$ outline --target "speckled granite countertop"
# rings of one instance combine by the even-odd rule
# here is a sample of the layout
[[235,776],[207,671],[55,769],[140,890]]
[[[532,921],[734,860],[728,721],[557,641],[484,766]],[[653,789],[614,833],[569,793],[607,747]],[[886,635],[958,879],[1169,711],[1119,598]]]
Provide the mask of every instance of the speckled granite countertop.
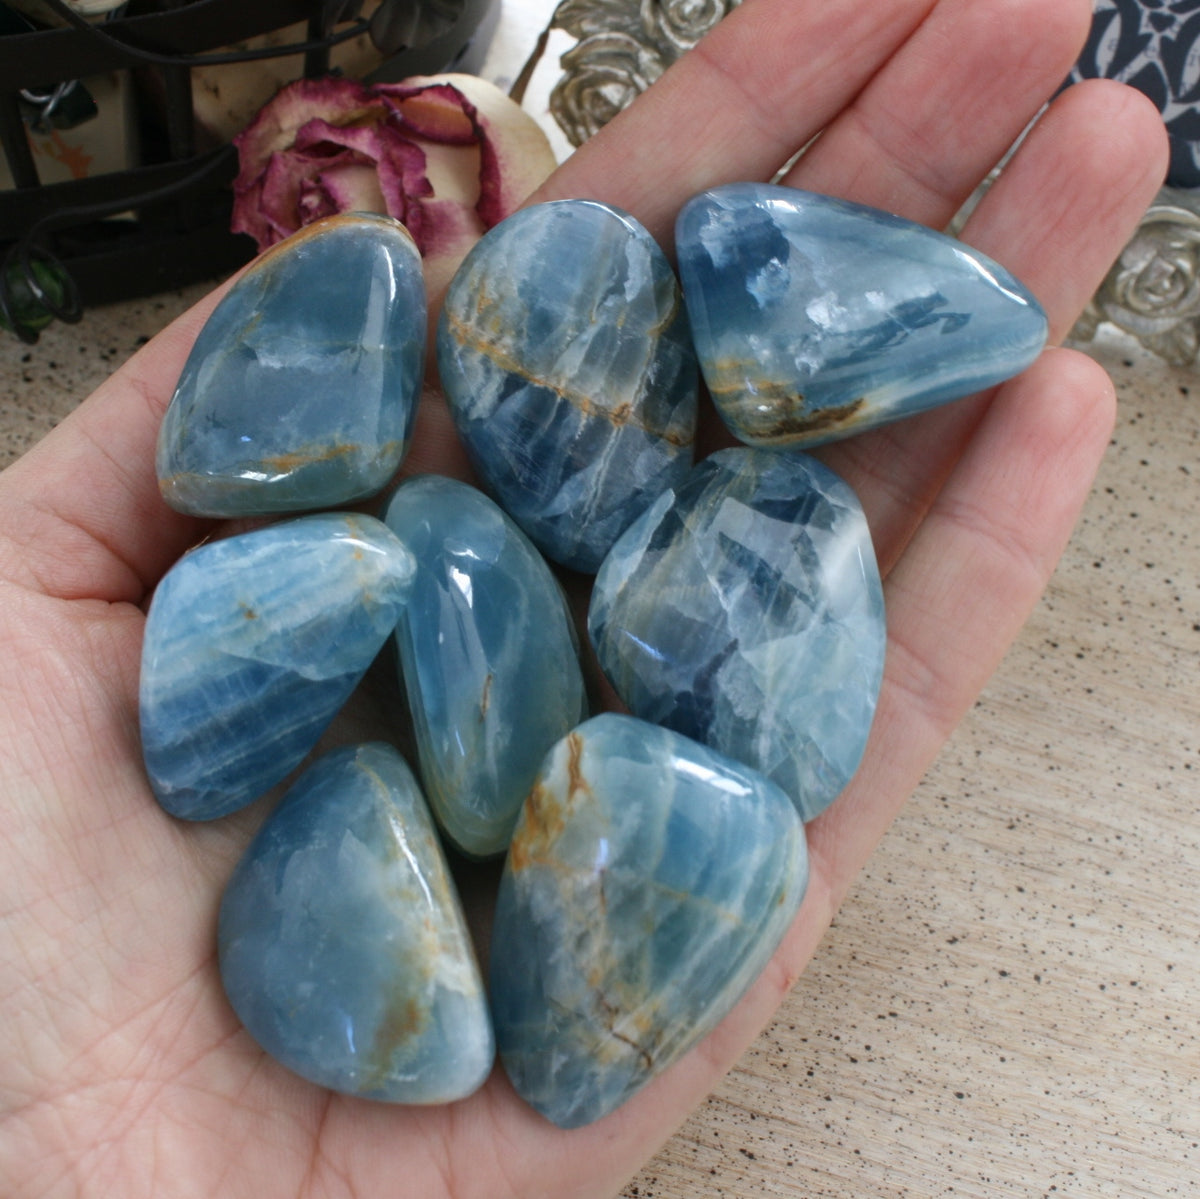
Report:
[[[768,1196],[874,1199],[901,1195],[1151,1197],[1192,1194],[1200,1169],[1200,475],[1200,375],[1171,369],[1115,335],[1093,348],[1117,381],[1122,406],[1114,440],[1078,530],[1048,592],[997,675],[877,852],[805,977],[741,1064],[625,1192],[626,1199]],[[35,348],[0,340],[0,463],[8,462],[48,430],[142,342],[206,289],[90,311],[80,326],[51,328]]]

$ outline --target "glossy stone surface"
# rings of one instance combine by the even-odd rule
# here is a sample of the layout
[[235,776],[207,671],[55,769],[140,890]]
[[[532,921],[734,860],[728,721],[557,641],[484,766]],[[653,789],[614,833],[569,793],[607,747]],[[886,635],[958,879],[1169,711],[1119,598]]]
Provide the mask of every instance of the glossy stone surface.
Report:
[[416,558],[414,588],[396,626],[401,670],[413,719],[425,792],[442,829],[461,850],[478,857],[505,852],[520,807],[547,751],[584,716],[584,686],[564,598],[547,565],[517,526],[481,491],[451,479],[425,475],[400,486],[387,508],[386,522]]
[[662,252],[642,227],[621,211],[592,201],[568,200],[531,207],[508,218],[477,243],[450,285],[438,332],[438,369],[461,437],[482,480],[545,555],[577,570],[594,571],[617,536],[663,488],[681,479],[690,467],[696,415],[697,368],[677,283]]
[[494,1055],[494,1041],[481,978],[433,824],[410,769],[389,745],[369,744],[333,751],[306,771],[263,825],[234,872],[221,903],[218,940],[221,975],[230,1003],[252,1036],[273,1057],[308,1080],[339,1092],[399,1103],[422,1104],[450,1102],[470,1094],[486,1080]]
[[420,256],[409,234],[397,221],[369,214],[352,214],[311,225],[257,259],[210,315],[190,354],[160,430],[156,465],[161,493],[171,506],[187,513],[216,516],[265,514],[331,507],[374,494],[388,483],[406,451],[423,373],[427,315]]
[[806,821],[825,808],[845,786],[862,757],[881,685],[886,635],[882,590],[868,529],[856,496],[836,474],[804,454],[742,448],[721,451],[698,465],[682,488],[668,492],[619,540],[597,577],[589,614],[589,631],[604,671],[633,714],[679,731],[767,774],[789,794]]
[[518,824],[500,887],[493,936],[490,989],[497,1041],[504,1067],[521,1097],[558,1126],[575,1128],[613,1110],[710,1032],[763,969],[801,902],[808,878],[805,832],[787,796],[762,776],[667,730],[624,716],[606,714],[587,721],[550,754]]
[[201,546],[181,559],[158,585],[147,617],[141,669],[140,716],[143,752],[150,783],[161,805],[171,814],[193,820],[213,819],[243,806],[283,779],[312,748],[391,633],[411,587],[415,567],[411,555],[382,523],[368,516],[342,513],[310,515]]
[[687,203],[678,218],[676,243],[681,279],[703,374],[723,419],[735,436],[748,444],[809,446],[843,437],[982,390],[1024,370],[1039,355],[1048,334],[1045,313],[1029,292],[1004,268],[954,239],[880,211],[789,188],[760,184],[733,184],[704,193]]

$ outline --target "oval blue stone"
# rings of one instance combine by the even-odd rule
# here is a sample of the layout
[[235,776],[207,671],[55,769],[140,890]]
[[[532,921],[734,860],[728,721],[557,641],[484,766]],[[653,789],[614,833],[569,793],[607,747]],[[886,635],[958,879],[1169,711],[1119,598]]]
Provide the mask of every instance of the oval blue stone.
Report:
[[624,212],[593,201],[564,200],[520,210],[488,233],[471,251],[449,287],[438,331],[438,367],[454,420],[478,474],[503,507],[547,556],[573,569],[594,572],[613,541],[663,488],[683,478],[691,463],[696,414],[697,367],[676,279],[664,255],[645,229]]
[[596,578],[588,626],[602,668],[634,715],[673,728],[761,771],[784,788],[806,821],[830,804],[853,775],[864,750],[881,685],[886,638],[882,589],[867,525],[856,495],[837,475],[804,454],[740,448],[719,452],[697,465],[681,489],[666,492],[617,542]]
[[173,815],[195,820],[215,819],[251,802],[300,764],[349,695],[391,633],[411,587],[415,567],[411,555],[382,523],[368,516],[342,513],[311,515],[207,544],[185,555],[159,583],[147,616],[142,656],[139,709],[143,755],[151,786],[161,805]]
[[803,827],[786,794],[759,774],[677,734],[625,716],[605,713],[579,726],[550,753],[522,813],[502,877],[493,932],[490,990],[497,1042],[504,1067],[520,1096],[559,1127],[578,1127],[610,1113],[711,1031],[760,973],[789,925],[808,885],[807,849]]
[[519,528],[482,492],[451,479],[425,475],[401,485],[389,504],[385,521],[415,557],[416,569],[412,593],[399,618],[396,632],[401,668],[413,720],[424,787],[436,818],[448,837],[470,856],[504,853],[520,808],[546,752],[583,717],[585,701],[583,681],[564,597],[549,568]]
[[680,274],[699,359],[709,391],[730,431],[746,444],[810,446],[842,437],[937,406],[994,385],[1024,370],[1042,352],[1048,325],[1040,304],[1006,269],[959,241],[879,210],[786,187],[745,183],[724,186],[694,197],[679,214],[676,237]]
[[420,256],[410,235],[398,221],[370,214],[351,214],[318,222],[268,251],[253,263],[213,311],[192,348],[160,430],[156,466],[160,489],[168,504],[183,512],[211,516],[266,514],[332,507],[374,494],[390,481],[407,448],[423,373],[427,317]]
[[342,1093],[406,1104],[447,1103],[470,1095],[487,1078],[494,1056],[494,1041],[481,978],[434,827],[414,779],[403,759],[387,745],[371,744],[335,751],[318,760],[295,784],[260,829],[232,875],[221,904],[218,935],[221,978],[234,1011],[257,1042],[277,1060],[310,1081]]

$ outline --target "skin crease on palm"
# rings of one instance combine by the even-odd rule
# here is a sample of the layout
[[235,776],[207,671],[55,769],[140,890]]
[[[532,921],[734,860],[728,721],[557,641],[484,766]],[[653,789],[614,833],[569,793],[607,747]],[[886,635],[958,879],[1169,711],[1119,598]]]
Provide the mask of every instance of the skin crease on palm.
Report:
[[[160,813],[141,774],[135,700],[144,604],[158,577],[209,527],[164,509],[152,473],[154,433],[188,348],[214,300],[210,297],[156,338],[36,448],[0,476],[0,918],[0,1191],[7,1199],[276,1197],[602,1199],[613,1194],[708,1092],[758,1032],[809,959],[861,865],[992,671],[1042,591],[1065,544],[1112,430],[1114,391],[1099,366],[1071,351],[1051,347],[1028,372],[1000,389],[821,452],[861,493],[885,576],[890,638],[885,683],[865,762],[845,794],[810,827],[813,880],[798,918],[766,973],[710,1038],[611,1117],[571,1134],[554,1129],[517,1100],[499,1069],[476,1096],[447,1108],[403,1109],[335,1096],[298,1080],[266,1058],[237,1023],[219,988],[213,930],[221,886],[266,808],[261,804],[215,825],[183,826]],[[746,0],[713,34],[554,175],[536,198],[590,196],[626,207],[668,246],[674,212],[696,190],[733,179],[767,179],[820,132],[786,181],[892,210],[941,227],[1057,88],[1085,37],[1091,0]],[[1133,91],[1095,81],[1058,96],[974,215],[963,236],[1022,277],[1047,307],[1054,339],[1061,339],[1152,197],[1165,172],[1165,140],[1159,115]],[[459,473],[463,461],[434,396],[426,397],[408,470]]]

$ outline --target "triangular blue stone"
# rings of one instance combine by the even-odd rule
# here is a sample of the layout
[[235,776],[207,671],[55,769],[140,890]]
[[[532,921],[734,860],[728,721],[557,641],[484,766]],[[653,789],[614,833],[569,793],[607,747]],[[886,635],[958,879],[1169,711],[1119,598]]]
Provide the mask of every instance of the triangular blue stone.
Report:
[[746,444],[802,447],[831,441],[985,389],[1026,369],[1043,349],[1047,334],[1046,316],[1036,299],[1003,267],[952,238],[890,214],[837,199],[770,184],[733,184],[703,193],[685,206],[678,219],[676,245],[686,304],[705,381],[729,429]]
[[170,814],[193,820],[214,819],[244,806],[280,781],[304,759],[352,691],[392,631],[412,586],[415,564],[407,550],[382,523],[368,516],[330,513],[304,517],[204,545],[181,558],[158,585],[146,620],[140,684],[140,723],[144,761],[155,797]]
[[788,797],[764,776],[674,732],[622,715],[606,713],[580,725],[549,753],[518,822],[500,888],[493,931],[490,989],[497,1042],[506,1072],[524,1100],[560,1127],[578,1127],[610,1113],[711,1031],[762,971],[789,925],[807,888],[808,866],[805,831]]
[[312,1082],[341,1092],[398,1103],[445,1103],[466,1097],[486,1080],[494,1055],[494,1041],[483,987],[458,900],[428,811],[407,763],[388,745],[368,744],[334,751],[317,761],[298,781],[260,829],[231,878],[220,908],[219,945],[222,980],[234,1010],[260,1045],[284,1065]]

